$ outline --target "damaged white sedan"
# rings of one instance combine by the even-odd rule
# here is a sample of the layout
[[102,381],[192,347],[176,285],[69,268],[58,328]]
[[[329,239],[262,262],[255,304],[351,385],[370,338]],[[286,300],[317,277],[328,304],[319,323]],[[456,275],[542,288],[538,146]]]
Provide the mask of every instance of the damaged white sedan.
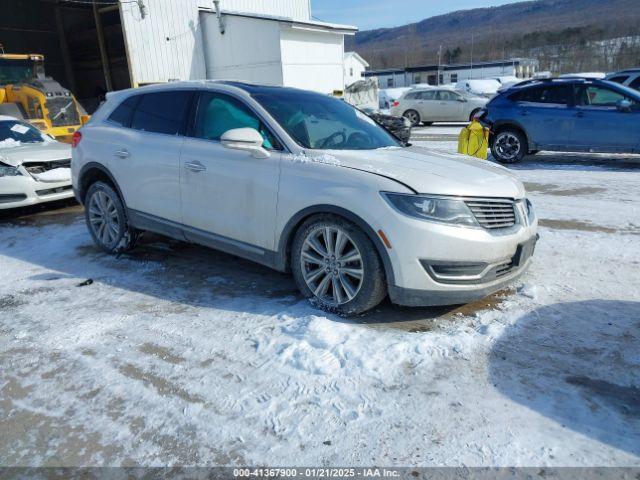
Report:
[[71,161],[71,146],[61,143],[44,134],[34,127],[12,117],[0,116],[0,210],[71,198],[73,194],[70,169]]

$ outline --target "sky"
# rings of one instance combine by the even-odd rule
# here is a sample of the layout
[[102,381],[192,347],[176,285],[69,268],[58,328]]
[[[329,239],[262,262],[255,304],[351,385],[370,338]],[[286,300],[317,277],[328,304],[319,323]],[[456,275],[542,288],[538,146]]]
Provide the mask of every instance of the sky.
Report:
[[318,20],[335,23],[354,25],[363,30],[384,27],[392,27],[417,22],[426,18],[458,10],[501,5],[514,2],[516,0],[450,0],[446,1],[434,0],[311,0],[313,17]]

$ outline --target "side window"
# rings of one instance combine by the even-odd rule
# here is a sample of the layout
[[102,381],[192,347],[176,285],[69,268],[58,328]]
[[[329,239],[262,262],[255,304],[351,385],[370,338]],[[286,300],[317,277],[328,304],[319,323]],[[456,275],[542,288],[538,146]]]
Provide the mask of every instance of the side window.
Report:
[[424,91],[419,94],[419,98],[422,100],[434,100],[436,92],[432,91]]
[[141,96],[142,95],[134,95],[124,100],[111,114],[108,118],[109,121],[119,126],[128,128],[131,124],[131,121],[135,107]]
[[447,91],[438,91],[437,94],[437,99],[443,101],[456,101],[459,97],[458,95],[453,92]]
[[406,94],[404,98],[406,100],[414,100],[418,98],[418,92],[410,92]]
[[626,97],[621,93],[605,88],[594,86],[581,87],[578,97],[578,102],[581,106],[602,107],[615,107],[620,100],[626,99]]
[[229,130],[239,128],[252,128],[260,132],[264,140],[263,148],[281,150],[282,148],[279,143],[269,130],[253,112],[241,102],[232,97],[216,93],[203,93],[199,101],[193,137],[202,139],[219,141],[223,134]]
[[630,84],[629,86],[637,90],[640,90],[640,75],[634,79]]
[[189,100],[193,92],[181,90],[144,94],[140,100],[134,111],[131,123],[131,128],[143,131],[173,135],[177,135],[179,133],[189,106]]
[[516,95],[515,100],[521,102],[540,103],[558,105],[567,105],[572,103],[572,87],[569,85],[555,85],[553,86],[546,86],[531,88],[525,90]]
[[629,75],[625,75],[621,76],[616,76],[609,79],[609,81],[617,83],[622,84],[629,78]]

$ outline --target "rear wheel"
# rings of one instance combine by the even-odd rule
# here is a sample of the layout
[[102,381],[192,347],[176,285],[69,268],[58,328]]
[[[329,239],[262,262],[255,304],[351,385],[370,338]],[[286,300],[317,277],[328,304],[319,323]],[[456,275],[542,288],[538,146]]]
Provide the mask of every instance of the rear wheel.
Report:
[[113,188],[105,182],[97,181],[88,189],[85,199],[85,217],[87,226],[94,241],[101,249],[108,253],[118,253],[133,248],[137,239],[138,233],[129,227],[123,202]]
[[494,158],[501,163],[509,164],[519,162],[525,155],[528,151],[528,147],[526,138],[522,132],[514,129],[505,129],[498,132],[493,140],[491,148]]
[[359,314],[371,309],[380,303],[386,296],[385,279],[382,265],[374,245],[365,233],[353,224],[339,217],[331,216],[318,216],[310,219],[299,228],[292,246],[292,270],[296,284],[305,297],[312,299],[319,307],[330,312],[347,315]]
[[418,126],[421,122],[421,118],[419,113],[415,110],[408,110],[402,115],[410,121],[412,127],[414,127]]

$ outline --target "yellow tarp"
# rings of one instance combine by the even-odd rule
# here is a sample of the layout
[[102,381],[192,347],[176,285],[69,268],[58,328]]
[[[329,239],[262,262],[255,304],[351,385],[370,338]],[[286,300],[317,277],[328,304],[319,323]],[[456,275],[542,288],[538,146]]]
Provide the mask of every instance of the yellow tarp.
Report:
[[488,156],[489,138],[489,129],[482,126],[478,121],[473,121],[470,125],[466,126],[461,132],[459,136],[458,149],[458,153],[464,154],[486,160]]

